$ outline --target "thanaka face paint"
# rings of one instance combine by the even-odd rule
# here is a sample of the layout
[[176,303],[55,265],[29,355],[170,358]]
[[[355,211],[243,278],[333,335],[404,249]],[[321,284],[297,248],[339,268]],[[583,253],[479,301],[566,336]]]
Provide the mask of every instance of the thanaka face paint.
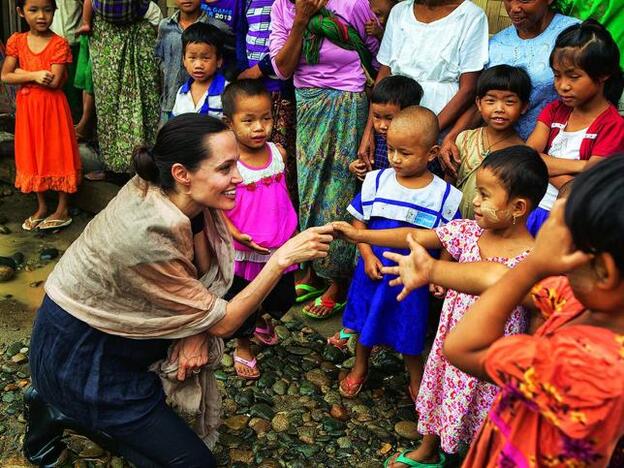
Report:
[[498,223],[509,220],[512,217],[508,209],[498,209],[492,206],[489,201],[483,201],[480,207],[480,210],[483,217],[486,221],[494,223]]

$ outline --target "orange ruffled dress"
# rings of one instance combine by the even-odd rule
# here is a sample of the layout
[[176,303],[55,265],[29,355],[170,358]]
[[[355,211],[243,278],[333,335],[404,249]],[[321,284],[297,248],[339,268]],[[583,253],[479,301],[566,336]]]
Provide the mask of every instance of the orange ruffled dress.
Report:
[[[80,177],[80,159],[70,109],[62,89],[52,89],[32,83],[21,86],[17,94],[16,103],[15,147],[16,176],[15,187],[25,193],[52,190],[70,193],[76,192]],[[32,53],[27,42],[27,33],[16,33],[9,38],[6,47],[6,55],[16,57],[19,63],[18,67],[26,71],[51,70],[52,65],[71,63],[72,57],[68,41],[54,34],[44,49],[38,53]]]
[[502,389],[464,462],[464,467],[606,467],[618,440],[624,433],[624,337],[602,328],[570,323],[586,309],[574,296],[566,277],[552,277],[538,284],[533,291],[534,300],[548,320],[533,336],[519,335],[502,338],[493,345],[487,355],[485,365],[488,375]]

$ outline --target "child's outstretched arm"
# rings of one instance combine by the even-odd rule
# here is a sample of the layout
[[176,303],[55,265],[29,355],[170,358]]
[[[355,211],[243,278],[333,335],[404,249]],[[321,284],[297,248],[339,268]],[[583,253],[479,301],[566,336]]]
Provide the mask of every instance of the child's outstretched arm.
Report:
[[[402,300],[413,290],[427,284],[435,284],[448,289],[453,289],[467,294],[478,295],[496,283],[509,269],[505,265],[493,262],[484,261],[467,263],[458,263],[454,261],[437,260],[430,256],[426,249],[413,239],[412,234],[408,234],[407,241],[411,251],[409,255],[402,255],[391,252],[385,252],[383,256],[397,263],[397,266],[383,268],[381,273],[398,276],[389,283],[393,285],[403,285],[403,289],[397,300]],[[527,305],[534,306],[529,296],[525,300]]]
[[431,249],[441,249],[442,245],[437,235],[433,229],[410,228],[406,227],[402,228],[379,230],[357,229],[351,225],[343,221],[336,221],[332,223],[334,230],[334,234],[339,238],[355,244],[361,243],[396,248],[408,248],[407,234],[412,234],[414,240],[426,248]]
[[535,247],[526,259],[514,268],[508,271],[495,285],[484,292],[479,299],[468,311],[448,336],[444,344],[444,353],[452,364],[465,372],[482,379],[489,380],[485,369],[485,359],[490,346],[504,335],[505,324],[513,310],[529,292],[536,283],[547,277],[562,274],[574,269],[590,260],[591,255],[573,249],[571,235],[565,223],[563,210],[565,202],[561,200],[556,202],[550,215],[537,237]]
[[261,246],[256,243],[249,234],[243,233],[234,225],[228,217],[224,213],[223,218],[227,228],[234,240],[261,254],[267,255],[271,252],[266,248]]

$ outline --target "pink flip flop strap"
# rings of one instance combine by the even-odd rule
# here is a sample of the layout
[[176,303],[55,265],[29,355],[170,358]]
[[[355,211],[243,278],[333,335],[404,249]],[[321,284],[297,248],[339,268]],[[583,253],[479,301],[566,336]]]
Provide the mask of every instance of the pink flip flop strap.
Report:
[[250,368],[256,368],[257,361],[255,357],[250,361],[238,356],[239,355],[234,354],[233,358],[235,362],[242,364]]

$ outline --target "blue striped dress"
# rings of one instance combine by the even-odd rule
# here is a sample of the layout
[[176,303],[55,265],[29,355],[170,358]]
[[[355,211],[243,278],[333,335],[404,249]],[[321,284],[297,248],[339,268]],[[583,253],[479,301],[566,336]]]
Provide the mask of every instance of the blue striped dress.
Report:
[[[358,332],[360,343],[366,346],[385,345],[403,354],[418,355],[423,352],[429,308],[429,296],[428,285],[417,289],[400,303],[395,299],[403,287],[389,285],[390,277],[385,277],[381,280],[372,280],[366,275],[363,261],[360,257],[351,284],[343,317],[343,325]],[[369,172],[362,185],[361,193],[355,197],[348,208],[350,214],[367,225],[368,229],[388,229],[402,227],[415,227],[429,229],[441,226],[453,219],[461,218],[459,206],[462,196],[462,192],[436,176],[428,186],[420,189],[410,189],[399,184],[394,170],[390,168]],[[373,252],[385,267],[395,264],[383,257],[383,252],[390,251],[406,255],[409,250],[372,246]]]

